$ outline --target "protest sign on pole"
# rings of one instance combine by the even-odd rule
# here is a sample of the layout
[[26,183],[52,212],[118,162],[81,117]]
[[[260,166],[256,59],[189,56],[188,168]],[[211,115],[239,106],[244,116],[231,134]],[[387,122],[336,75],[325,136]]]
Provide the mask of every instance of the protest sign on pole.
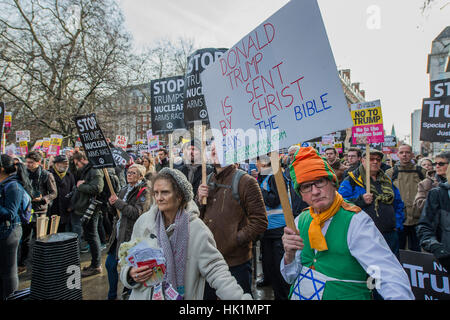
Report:
[[43,138],[42,151],[45,152],[47,154],[50,144],[50,141],[51,139],[47,137],[45,137]]
[[384,137],[385,142],[384,140],[382,147],[382,151],[386,154],[396,153],[395,152],[396,147],[397,149],[397,140],[396,136],[390,135]]
[[43,140],[44,139],[40,139],[38,140],[37,140],[32,148],[33,152],[35,150],[40,150],[42,148]]
[[4,131],[5,133],[9,133],[11,131],[12,119],[12,112],[6,112],[5,110],[4,117]]
[[423,99],[421,122],[420,139],[421,141],[436,142],[450,142],[450,127],[448,124],[450,120],[450,96],[443,96],[443,97]]
[[156,150],[159,149],[159,136],[157,135],[153,135],[152,130],[153,129],[149,129],[146,133],[147,136],[148,152],[151,152]]
[[353,144],[380,143],[384,142],[384,134],[382,113],[380,100],[375,100],[375,101],[356,103],[351,105],[351,114],[353,122],[352,133]]
[[[92,165],[94,169],[102,169],[108,185],[111,195],[115,195],[115,192],[111,182],[107,168],[116,166],[112,153],[100,127],[97,121],[95,113],[78,116],[74,118],[75,124],[77,128],[81,142],[84,148],[87,157]],[[120,217],[120,212],[116,210],[118,217]]]
[[211,126],[216,144],[219,161],[223,165],[239,162],[283,148],[287,148],[293,144],[351,127],[352,123],[346,100],[340,80],[317,2],[313,0],[301,1],[291,1],[247,35],[220,57],[217,61],[200,74]]
[[111,150],[114,160],[116,164],[117,165],[125,167],[126,165],[130,159],[130,158],[129,154],[125,152],[122,148],[111,148]]
[[200,121],[203,123],[209,123],[209,111],[208,111],[204,96],[202,82],[199,75],[208,67],[218,60],[227,49],[222,48],[218,49],[214,48],[204,48],[196,51],[188,57],[187,71],[185,77],[183,106],[184,114],[184,121],[187,129],[195,122]]
[[408,250],[399,250],[399,260],[410,280],[411,288],[416,300],[450,300],[450,292],[448,272],[435,258],[433,254],[424,252],[419,252]]
[[[213,132],[218,158],[222,166],[242,161],[285,148],[294,144],[350,127],[352,123],[346,100],[318,5],[316,0],[292,0],[248,34],[220,57],[217,61],[200,74],[211,127]],[[288,224],[292,217],[283,209]],[[283,188],[277,183],[278,190]]]
[[118,135],[117,134],[114,145],[119,148],[125,149],[127,145],[127,142],[128,138],[126,136]]
[[151,101],[151,121],[153,134],[166,134],[171,133],[175,130],[185,128],[183,104],[185,76],[176,76],[151,81],[150,87]]
[[334,147],[338,153],[343,153],[343,143],[340,141],[334,143]]
[[50,143],[47,154],[49,156],[55,156],[60,154],[60,152],[62,144],[63,136],[61,135],[56,134],[52,134],[50,138]]
[[98,124],[95,113],[87,115],[83,115],[75,117],[75,122],[81,142],[83,146],[87,157],[94,168],[99,169],[116,166],[110,149],[101,129]]
[[370,190],[370,164],[370,143],[380,143],[384,142],[384,134],[382,113],[380,100],[373,101],[351,104],[351,114],[353,122],[352,133],[352,140],[353,144],[365,144],[366,158],[366,185],[365,183],[366,190]]
[[30,141],[30,131],[28,130],[25,130],[21,131],[16,131],[16,142],[18,142],[22,140]]
[[22,156],[26,156],[28,152],[28,141],[25,139],[23,139],[19,141],[19,150],[20,150],[19,154]]

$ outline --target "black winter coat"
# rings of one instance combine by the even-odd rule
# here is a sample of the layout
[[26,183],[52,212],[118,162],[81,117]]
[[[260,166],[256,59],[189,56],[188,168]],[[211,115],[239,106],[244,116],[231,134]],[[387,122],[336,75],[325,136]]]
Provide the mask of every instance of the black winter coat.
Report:
[[48,170],[52,173],[55,179],[58,194],[56,199],[53,201],[52,205],[49,210],[49,215],[59,215],[61,218],[60,223],[65,224],[70,221],[70,213],[68,210],[70,206],[70,201],[65,196],[70,193],[75,185],[75,179],[72,173],[68,171],[62,180],[55,171],[53,167]]
[[438,188],[434,188],[429,191],[425,205],[423,209],[416,229],[420,244],[426,251],[436,254],[438,251],[440,256],[446,255],[450,256],[450,185],[448,181],[447,183],[441,183]]

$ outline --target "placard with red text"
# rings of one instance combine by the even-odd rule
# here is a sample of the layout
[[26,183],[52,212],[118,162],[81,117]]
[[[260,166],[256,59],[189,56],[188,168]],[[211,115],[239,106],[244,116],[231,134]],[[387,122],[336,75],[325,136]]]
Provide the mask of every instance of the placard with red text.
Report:
[[227,51],[213,64],[200,74],[212,129],[216,143],[216,151],[222,166],[251,158],[326,134],[351,127],[352,122],[343,90],[317,2],[316,0],[292,0]]

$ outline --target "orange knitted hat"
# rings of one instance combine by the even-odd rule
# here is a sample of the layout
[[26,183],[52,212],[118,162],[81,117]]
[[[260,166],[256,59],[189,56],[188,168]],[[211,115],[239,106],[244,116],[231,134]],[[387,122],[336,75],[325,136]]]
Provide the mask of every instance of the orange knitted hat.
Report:
[[295,153],[294,160],[290,166],[290,174],[291,178],[294,183],[295,192],[299,193],[298,189],[300,184],[308,181],[312,181],[316,180],[321,177],[327,177],[336,184],[336,188],[338,185],[337,178],[334,171],[325,159],[312,147],[302,147]]

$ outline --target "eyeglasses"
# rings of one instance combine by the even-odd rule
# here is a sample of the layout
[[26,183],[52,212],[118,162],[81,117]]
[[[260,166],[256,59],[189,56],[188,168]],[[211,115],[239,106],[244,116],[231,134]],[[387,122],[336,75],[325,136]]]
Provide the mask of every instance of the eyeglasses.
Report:
[[137,172],[129,171],[128,170],[127,175],[137,175]]
[[312,191],[312,187],[313,185],[317,187],[315,188],[321,188],[325,186],[328,182],[328,179],[326,178],[321,178],[318,180],[314,181],[310,183],[305,183],[300,185],[299,188],[302,193],[308,193]]
[[433,166],[444,166],[448,164],[448,162],[437,162],[433,163]]

